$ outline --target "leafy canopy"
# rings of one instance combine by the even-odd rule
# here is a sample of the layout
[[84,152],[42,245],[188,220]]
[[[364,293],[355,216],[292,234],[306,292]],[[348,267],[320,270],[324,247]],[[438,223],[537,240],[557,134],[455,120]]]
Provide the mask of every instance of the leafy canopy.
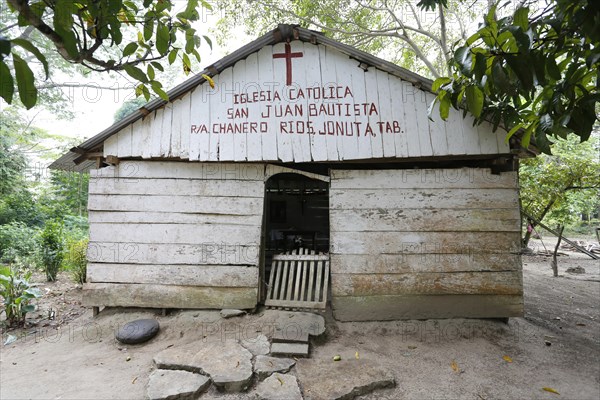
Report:
[[[506,140],[518,131],[522,132],[522,146],[528,147],[533,136],[537,148],[549,154],[552,143],[559,138],[566,139],[569,133],[574,133],[582,141],[588,140],[598,116],[600,55],[600,3],[596,0],[550,0],[545,8],[533,15],[527,6],[519,7],[510,17],[496,18],[496,7],[492,8],[485,17],[480,29],[457,47],[450,63],[451,76],[436,79],[433,86],[440,104],[440,116],[447,119],[450,105],[456,108],[464,108],[474,115],[477,121],[490,120],[496,128],[501,125],[509,131]],[[430,0],[430,4],[442,0]]]
[[592,136],[586,143],[578,143],[577,136],[570,134],[566,140],[560,139],[553,145],[553,155],[544,154],[537,157],[521,161],[519,173],[522,206],[525,211],[539,220],[546,218],[554,222],[565,223],[573,223],[582,214],[591,214],[600,207],[600,137]]
[[[0,30],[0,96],[10,105],[16,92],[24,105],[29,109],[36,104],[38,97],[34,74],[26,58],[33,57],[41,64],[47,78],[52,67],[39,47],[30,37],[30,30],[36,29],[45,40],[51,42],[61,56],[73,64],[78,64],[95,71],[123,71],[139,83],[135,93],[150,99],[150,89],[163,99],[169,99],[157,77],[164,69],[159,60],[166,59],[172,64],[179,60],[186,75],[191,69],[190,55],[200,60],[198,49],[202,40],[191,24],[199,20],[199,6],[210,9],[210,5],[203,0],[186,0],[180,13],[175,9],[183,4],[176,0],[58,0],[52,1],[6,0],[9,11],[14,16],[15,24]],[[211,46],[210,39],[204,36],[204,40]]]

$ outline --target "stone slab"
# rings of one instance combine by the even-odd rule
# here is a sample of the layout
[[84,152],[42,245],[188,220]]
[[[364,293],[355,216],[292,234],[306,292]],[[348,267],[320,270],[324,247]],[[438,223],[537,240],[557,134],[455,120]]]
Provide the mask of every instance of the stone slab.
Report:
[[202,362],[195,357],[200,348],[207,344],[196,342],[168,348],[155,355],[153,359],[158,369],[181,370],[192,372],[203,372],[202,367]]
[[236,342],[219,342],[218,344],[214,344],[204,347],[196,354],[196,358],[204,371],[209,374],[213,382],[218,389],[228,392],[238,392],[246,390],[250,384],[251,379],[253,375],[252,362],[252,353]]
[[308,343],[309,339],[309,335],[308,332],[290,331],[287,332],[282,330],[276,330],[272,338],[272,343]]
[[138,344],[143,343],[153,338],[159,331],[160,326],[157,320],[153,319],[138,319],[124,324],[117,332],[115,337],[120,342],[126,344]]
[[308,357],[309,353],[309,345],[306,343],[272,343],[271,348],[270,354],[273,355],[289,356],[296,357]]
[[313,400],[346,400],[370,393],[376,390],[395,386],[395,378],[390,372],[374,361],[362,359],[358,360],[354,359],[336,361],[329,359],[302,359],[297,361],[296,368],[298,379],[302,382],[305,396]]
[[299,334],[307,333],[313,337],[322,335],[325,331],[325,320],[323,316],[314,313],[304,312],[297,312],[278,310],[265,310],[261,316],[255,322],[256,324],[271,327],[271,332],[267,334],[271,336],[277,331],[281,331],[286,337],[293,337]]
[[251,352],[255,356],[261,355],[265,355],[269,354],[271,344],[270,343],[268,337],[262,334],[258,334],[255,338],[247,338],[240,341],[241,345]]
[[221,317],[226,319],[234,317],[241,316],[245,314],[245,311],[236,309],[224,309],[220,311],[220,313]]
[[206,389],[210,384],[210,379],[206,376],[186,371],[167,370],[157,369],[150,374],[147,390],[147,398],[151,400],[196,399],[200,393]]
[[295,360],[289,358],[285,358],[273,357],[262,355],[260,355],[255,358],[254,369],[255,373],[259,380],[263,380],[268,377],[274,373],[285,373],[289,371],[295,364]]
[[275,373],[257,385],[255,394],[258,399],[267,400],[302,400],[302,395],[296,377],[292,375],[287,375]]
[[196,343],[166,349],[155,356],[154,360],[158,368],[184,370],[194,372],[199,372],[209,375],[217,388],[222,391],[229,392],[238,392],[246,390],[250,384],[253,375],[252,362],[252,353],[235,341],[224,341],[220,342]]

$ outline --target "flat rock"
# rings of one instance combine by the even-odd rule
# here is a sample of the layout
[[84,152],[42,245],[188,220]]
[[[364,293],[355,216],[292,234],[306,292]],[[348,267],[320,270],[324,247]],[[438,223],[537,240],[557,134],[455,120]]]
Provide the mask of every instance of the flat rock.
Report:
[[191,399],[195,399],[203,391],[210,385],[210,379],[206,376],[186,371],[165,370],[157,369],[150,376],[147,388],[147,398],[151,400]]
[[214,343],[204,347],[196,354],[195,359],[200,365],[202,370],[209,374],[213,382],[218,389],[228,392],[239,392],[247,389],[250,383],[253,374],[252,363],[252,354],[246,349],[236,342],[224,342]]
[[268,337],[262,334],[258,334],[255,338],[248,338],[244,339],[239,343],[248,350],[255,356],[261,355],[265,355],[269,353],[271,344],[270,343]]
[[302,400],[302,395],[300,391],[296,377],[292,375],[287,375],[275,373],[257,385],[255,394],[257,398],[267,400]]
[[220,313],[221,317],[225,319],[243,315],[245,314],[245,311],[236,309],[222,309]]
[[194,343],[182,346],[166,349],[155,356],[154,361],[159,369],[175,369],[201,373],[209,375],[217,388],[222,391],[235,392],[246,390],[250,383],[253,374],[252,363],[252,353],[235,341],[226,341],[222,342]]
[[256,357],[254,365],[254,370],[259,380],[262,380],[277,372],[282,373],[288,372],[295,364],[295,360],[289,358],[285,358],[273,357],[262,355]]
[[159,324],[157,320],[151,319],[139,319],[127,323],[118,330],[116,334],[116,339],[120,342],[126,344],[136,344],[143,343],[153,338],[159,332]]
[[274,328],[270,334],[271,335],[278,331],[286,337],[299,337],[307,333],[312,336],[321,336],[325,331],[325,321],[323,316],[317,314],[305,312],[296,312],[277,310],[265,310],[256,323]]
[[168,348],[155,355],[153,359],[158,369],[181,370],[192,372],[203,372],[200,362],[196,359],[196,355],[201,347],[208,345],[205,343],[194,343],[196,342],[183,345],[179,345],[175,347]]
[[584,268],[580,266],[575,266],[577,267],[568,267],[566,270],[567,273],[576,274],[585,274],[586,272]]
[[309,353],[309,345],[306,343],[272,343],[271,348],[270,354],[273,355],[291,356],[296,357],[308,357]]
[[375,362],[370,360],[356,359],[343,360],[335,362],[331,359],[303,359],[297,361],[296,368],[298,378],[303,384],[305,393],[310,393],[311,400],[327,399],[332,400],[341,400],[352,399],[358,396],[370,393],[378,389],[387,388],[395,386],[395,379],[390,373]]

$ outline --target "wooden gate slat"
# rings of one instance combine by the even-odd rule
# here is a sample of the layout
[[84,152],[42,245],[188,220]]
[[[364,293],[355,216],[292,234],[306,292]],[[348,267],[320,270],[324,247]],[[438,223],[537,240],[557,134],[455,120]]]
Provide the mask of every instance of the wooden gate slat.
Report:
[[302,248],[273,256],[266,301],[265,305],[269,307],[290,307],[308,309],[325,309],[327,301],[327,287],[329,280],[329,256],[322,253],[317,254],[312,250]]

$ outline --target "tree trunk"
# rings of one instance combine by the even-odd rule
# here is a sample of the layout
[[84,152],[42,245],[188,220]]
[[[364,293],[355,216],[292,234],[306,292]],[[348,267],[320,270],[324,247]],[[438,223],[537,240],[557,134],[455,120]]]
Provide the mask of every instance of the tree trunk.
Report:
[[557,253],[562,239],[562,234],[564,229],[564,225],[560,226],[558,231],[559,235],[558,236],[558,240],[554,250],[553,257],[553,261],[552,259],[551,264],[553,271],[553,275],[554,277],[558,277],[558,276]]
[[[541,214],[537,216],[531,213],[531,215],[541,222],[543,219],[552,208],[555,203],[558,199],[558,196],[554,196],[549,202],[543,210]],[[527,248],[531,235],[537,224],[535,221],[528,221],[532,227],[531,232],[528,228],[523,240],[523,249]],[[566,189],[567,188],[572,185],[573,181],[572,180],[567,183]]]

